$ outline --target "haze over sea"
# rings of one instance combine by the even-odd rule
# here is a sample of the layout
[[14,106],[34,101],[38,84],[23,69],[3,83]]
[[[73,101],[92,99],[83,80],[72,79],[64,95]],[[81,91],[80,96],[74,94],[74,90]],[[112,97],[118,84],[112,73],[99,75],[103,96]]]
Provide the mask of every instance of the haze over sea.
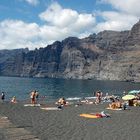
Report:
[[79,97],[77,98],[89,97],[93,97],[93,92],[98,91],[96,90],[101,90],[104,94],[108,92],[110,94],[118,95],[122,95],[124,91],[127,91],[135,89],[140,89],[140,83],[123,82],[115,81],[108,81],[88,80],[79,80],[65,79],[37,78],[29,78],[11,77],[0,77],[0,91],[2,91],[6,92],[6,97],[8,101],[12,96],[16,96],[18,100],[25,100],[30,98],[29,94],[32,90],[36,90],[40,93],[40,97],[46,97],[45,99],[46,101],[50,101],[58,99],[59,97],[72,98]]

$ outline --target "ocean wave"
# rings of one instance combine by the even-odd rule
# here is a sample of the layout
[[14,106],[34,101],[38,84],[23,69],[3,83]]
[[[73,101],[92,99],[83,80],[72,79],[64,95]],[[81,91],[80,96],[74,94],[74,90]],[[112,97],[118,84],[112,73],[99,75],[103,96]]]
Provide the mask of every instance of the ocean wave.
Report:
[[86,100],[91,99],[96,99],[95,95],[94,97],[70,97],[65,99],[69,101],[75,100],[79,100],[86,99]]
[[94,97],[85,97],[85,99],[96,99],[95,95]]
[[68,98],[65,99],[69,101],[74,100],[81,100],[83,98],[79,97],[70,97]]

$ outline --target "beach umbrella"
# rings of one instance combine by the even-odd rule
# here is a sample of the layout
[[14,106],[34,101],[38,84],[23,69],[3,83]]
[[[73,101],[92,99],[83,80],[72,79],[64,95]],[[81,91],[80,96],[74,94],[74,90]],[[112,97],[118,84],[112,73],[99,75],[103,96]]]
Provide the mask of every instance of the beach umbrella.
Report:
[[133,95],[126,95],[121,98],[124,100],[131,100],[137,97]]
[[140,90],[132,90],[127,93],[130,95],[136,94],[140,93]]

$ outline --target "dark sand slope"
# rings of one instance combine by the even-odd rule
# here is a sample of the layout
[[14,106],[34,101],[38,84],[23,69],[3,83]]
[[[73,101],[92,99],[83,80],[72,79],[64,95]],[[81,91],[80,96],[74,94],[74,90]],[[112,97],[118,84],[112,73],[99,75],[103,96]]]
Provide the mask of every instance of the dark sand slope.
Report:
[[33,140],[39,140],[38,137],[33,135],[28,131],[23,128],[17,126],[12,124],[8,119],[7,117],[1,116],[0,117],[0,139],[2,140],[6,139],[7,140],[30,140],[28,139]]
[[[9,104],[0,104],[0,115],[5,116],[7,116],[12,123],[19,127],[21,127],[29,131],[34,135],[39,137],[42,140],[140,140],[140,108],[138,107],[133,107],[129,109],[131,110],[121,111],[115,111],[107,110],[104,108],[108,105],[84,105],[76,107],[72,106],[66,107],[63,110],[59,111],[48,111],[42,110],[38,107],[25,107],[21,104],[15,104],[17,105]],[[98,112],[102,111],[105,110],[106,112],[111,114],[111,118],[89,119],[79,117],[79,114],[83,113],[87,113]],[[2,133],[1,131],[0,134]]]

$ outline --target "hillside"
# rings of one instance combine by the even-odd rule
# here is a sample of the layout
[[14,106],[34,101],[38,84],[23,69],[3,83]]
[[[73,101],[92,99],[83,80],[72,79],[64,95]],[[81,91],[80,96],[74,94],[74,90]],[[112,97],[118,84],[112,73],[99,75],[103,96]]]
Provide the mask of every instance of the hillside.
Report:
[[140,21],[134,25],[130,31],[123,31],[119,32],[115,31],[104,31],[97,34],[93,34],[88,37],[81,39],[74,37],[70,37],[65,39],[61,42],[57,41],[52,44],[44,48],[36,49],[30,52],[28,49],[6,50],[0,50],[0,76],[9,76],[42,77],[48,77],[65,78],[88,79],[111,80],[129,81],[140,82]]

